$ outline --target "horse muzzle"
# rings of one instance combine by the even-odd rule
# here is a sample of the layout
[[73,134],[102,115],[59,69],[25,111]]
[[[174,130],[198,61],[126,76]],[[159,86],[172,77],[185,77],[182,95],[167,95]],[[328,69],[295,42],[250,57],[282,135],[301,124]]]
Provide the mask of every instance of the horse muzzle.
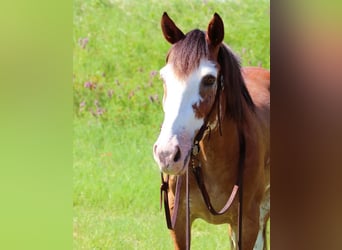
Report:
[[191,144],[182,140],[177,139],[177,135],[168,140],[162,140],[160,136],[157,141],[153,147],[153,154],[155,160],[159,166],[160,170],[164,173],[174,175],[178,175],[182,174],[188,165],[189,161],[189,153],[191,148]]

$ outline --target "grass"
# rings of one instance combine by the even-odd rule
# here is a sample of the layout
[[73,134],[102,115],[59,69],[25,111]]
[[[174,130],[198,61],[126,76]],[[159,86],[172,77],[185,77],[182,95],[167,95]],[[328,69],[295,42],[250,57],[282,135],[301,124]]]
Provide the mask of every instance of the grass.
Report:
[[[269,69],[269,1],[208,1],[156,1],[74,0],[74,178],[74,210],[73,231],[74,249],[174,249],[165,224],[164,213],[159,210],[159,171],[153,160],[151,148],[158,135],[163,116],[160,102],[162,97],[162,86],[157,72],[165,64],[165,56],[170,46],[163,38],[159,24],[162,13],[166,11],[183,31],[187,32],[194,28],[205,29],[214,12],[219,13],[225,22],[225,41],[242,59],[242,65],[261,65]],[[229,249],[226,225],[214,226],[197,220],[193,226],[192,249]]]

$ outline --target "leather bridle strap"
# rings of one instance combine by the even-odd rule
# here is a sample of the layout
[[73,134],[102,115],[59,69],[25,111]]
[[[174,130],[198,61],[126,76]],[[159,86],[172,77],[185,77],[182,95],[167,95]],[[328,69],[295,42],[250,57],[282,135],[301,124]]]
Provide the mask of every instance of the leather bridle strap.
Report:
[[169,177],[168,174],[166,180],[164,180],[164,177],[162,172],[161,174],[161,183],[162,181],[160,188],[160,210],[162,207],[162,200],[164,200],[164,204],[165,216],[168,229],[172,229],[172,225],[170,213],[168,198],[168,190],[169,186],[168,181],[169,181]]
[[238,168],[239,166],[238,173],[238,184],[240,188],[239,195],[239,202],[238,221],[238,244],[239,250],[242,250],[242,232],[243,204],[243,176],[244,164],[246,152],[246,145],[245,136],[241,129],[239,125],[239,132],[238,130],[239,136],[239,149],[240,147],[239,159]]
[[[203,139],[204,134],[207,130],[211,131],[208,120],[212,113],[215,107],[215,102],[217,106],[217,112],[218,112],[217,116],[219,128],[219,132],[222,137],[221,121],[220,108],[220,94],[223,89],[224,89],[223,81],[223,77],[224,76],[220,75],[220,84],[217,85],[217,90],[216,92],[215,101],[205,119],[203,124],[197,133],[194,139],[194,141],[192,149],[192,156],[198,154],[200,150],[199,146],[199,142]],[[210,133],[209,132],[209,136],[208,139],[210,137]]]
[[[213,207],[211,203],[210,198],[206,189],[203,178],[200,162],[197,158],[197,156],[200,150],[199,141],[202,140],[202,138],[195,137],[200,140],[194,143],[194,149],[192,152],[192,168],[196,181],[201,192],[203,198],[208,210],[214,215],[221,215],[225,213],[229,208],[233,202],[237,192],[239,189],[239,195],[238,218],[238,243],[239,249],[242,249],[242,222],[243,200],[243,170],[245,158],[246,151],[245,136],[239,126],[238,125],[239,147],[238,174],[237,180],[234,186],[230,196],[227,201],[224,207],[220,211],[216,211]],[[195,164],[195,162],[196,161],[199,163]]]
[[[231,194],[223,208],[219,211],[215,210],[212,205],[206,188],[204,183],[201,165],[199,160],[197,158],[198,153],[199,155],[200,147],[199,142],[204,134],[204,132],[202,132],[202,128],[207,126],[202,126],[202,127],[196,137],[193,148],[192,153],[192,169],[197,183],[200,190],[205,203],[209,211],[214,215],[221,215],[225,213],[229,208],[233,202],[237,192],[240,186],[241,190],[242,178],[242,170],[244,162],[245,154],[245,145],[243,132],[239,131],[239,137],[240,151],[238,165],[238,177],[236,183],[233,187]],[[243,192],[240,190],[239,194]],[[194,162],[197,161],[197,164]]]
[[186,172],[186,250],[189,250],[190,248],[190,234],[191,230],[190,219],[190,199],[189,192],[190,194],[189,176],[189,170],[187,167]]
[[168,229],[172,230],[175,227],[176,219],[178,211],[179,204],[180,190],[182,183],[182,176],[177,176],[176,185],[175,196],[175,200],[173,212],[172,217],[171,217],[170,213],[170,209],[168,200],[169,180],[169,175],[166,176],[166,180],[164,180],[164,177],[162,172],[161,174],[161,178],[160,197],[160,210],[162,207],[162,203],[164,200],[164,206],[166,222]]
[[223,208],[219,211],[216,211],[213,207],[211,203],[210,198],[207,192],[203,179],[201,168],[202,167],[198,166],[194,168],[192,168],[195,176],[196,181],[201,192],[203,198],[208,210],[209,210],[211,214],[216,215],[221,215],[225,213],[230,207],[233,202],[239,188],[237,184],[233,187],[232,191],[226,203]]

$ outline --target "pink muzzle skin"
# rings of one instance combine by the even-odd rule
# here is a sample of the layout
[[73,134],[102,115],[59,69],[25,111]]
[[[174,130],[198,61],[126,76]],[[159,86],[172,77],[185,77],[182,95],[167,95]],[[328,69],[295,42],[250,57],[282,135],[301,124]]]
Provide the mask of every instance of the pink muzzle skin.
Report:
[[183,135],[177,136],[179,135],[174,135],[166,139],[161,133],[158,139],[154,145],[153,150],[154,158],[159,166],[160,170],[164,173],[174,175],[182,175],[189,163],[190,157],[190,153],[192,142],[191,137]]

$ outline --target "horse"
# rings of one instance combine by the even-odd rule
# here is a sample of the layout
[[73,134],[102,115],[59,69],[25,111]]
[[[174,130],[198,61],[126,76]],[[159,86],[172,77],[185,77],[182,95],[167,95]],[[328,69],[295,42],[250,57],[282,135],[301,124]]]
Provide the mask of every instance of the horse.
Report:
[[[189,249],[191,240],[191,225],[195,219],[200,218],[211,224],[228,224],[228,232],[232,249],[246,250],[253,249],[259,250],[266,249],[266,225],[270,215],[270,137],[269,133],[270,105],[270,71],[259,67],[241,67],[239,59],[224,41],[224,25],[220,16],[215,13],[209,23],[206,31],[195,29],[185,34],[179,29],[165,11],[161,19],[161,26],[164,37],[172,46],[166,56],[166,64],[159,72],[163,81],[164,93],[162,103],[164,118],[158,138],[153,146],[153,156],[159,166],[162,177],[162,186],[161,191],[165,191],[164,200],[166,217],[175,249]],[[186,185],[180,181],[186,179]],[[223,208],[220,212],[214,209]]]

